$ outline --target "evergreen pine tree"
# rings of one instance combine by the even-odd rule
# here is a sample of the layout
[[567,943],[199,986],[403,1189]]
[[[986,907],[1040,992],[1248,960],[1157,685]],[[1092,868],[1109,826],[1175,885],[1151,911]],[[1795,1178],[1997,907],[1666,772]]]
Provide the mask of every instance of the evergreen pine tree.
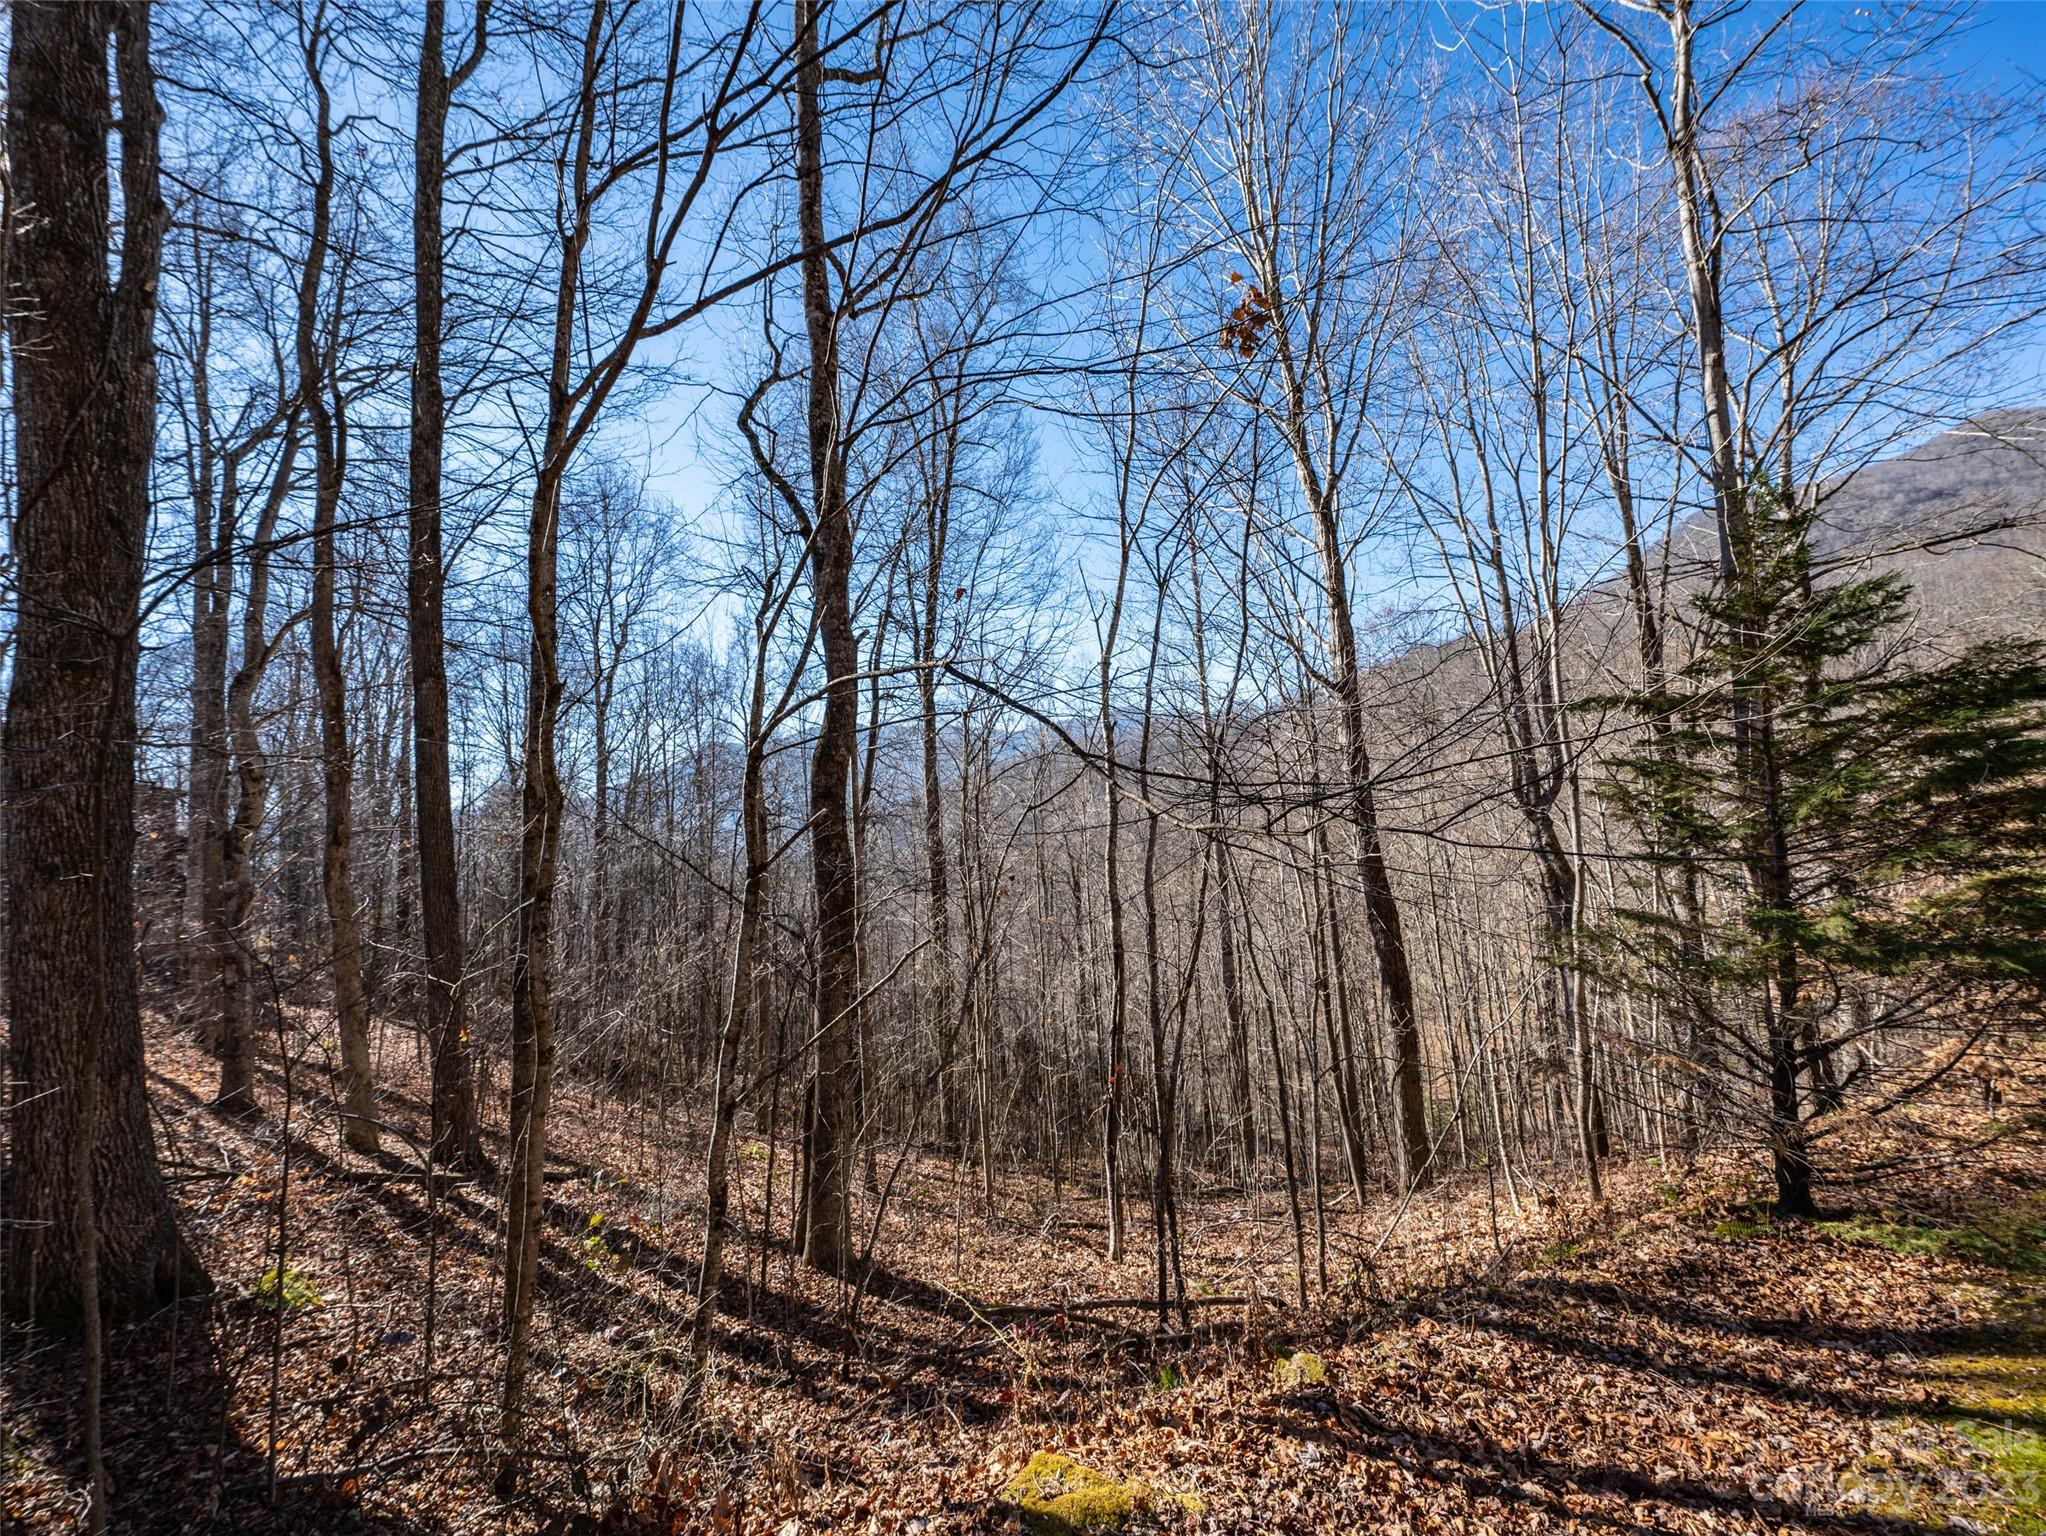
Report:
[[1611,765],[1604,794],[1659,868],[1694,870],[1705,899],[1696,918],[1649,906],[1619,909],[1597,934],[1596,963],[1622,984],[1653,992],[1690,1013],[1712,1059],[1740,1077],[1766,1131],[1781,1214],[1812,1214],[1813,1143],[1870,1071],[1879,1037],[1915,1029],[1974,1039],[2003,1019],[2037,1012],[2046,979],[2046,651],[2037,642],[1986,638],[1948,659],[1928,659],[1911,634],[1909,588],[1897,575],[1854,570],[1829,581],[1812,551],[1813,512],[1757,485],[1724,577],[1696,599],[1698,643],[1664,689],[1606,701],[1657,727]]

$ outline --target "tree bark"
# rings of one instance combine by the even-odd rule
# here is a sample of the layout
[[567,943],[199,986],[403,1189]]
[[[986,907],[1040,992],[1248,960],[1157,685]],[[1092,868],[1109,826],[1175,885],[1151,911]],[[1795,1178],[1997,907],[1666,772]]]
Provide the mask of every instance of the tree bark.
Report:
[[1313,524],[1326,610],[1327,634],[1340,727],[1347,806],[1366,929],[1373,945],[1391,1045],[1393,1116],[1399,1147],[1402,1181],[1410,1190],[1425,1187],[1432,1179],[1422,1071],[1420,1027],[1402,918],[1383,848],[1367,738],[1363,687],[1338,510],[1309,453],[1304,397],[1281,323],[1274,331],[1287,384],[1286,434]]
[[1219,972],[1225,1012],[1230,1072],[1245,1192],[1251,1191],[1256,1179],[1259,1147],[1256,1104],[1252,1080],[1252,1044],[1239,967],[1233,905],[1236,888],[1228,846],[1217,836],[1208,844],[1214,864],[1212,883],[1214,909],[1213,918],[1219,942]]
[[812,756],[810,792],[812,872],[816,907],[815,1106],[805,1125],[804,1260],[827,1273],[846,1275],[853,1259],[849,1202],[857,1070],[858,949],[856,879],[847,795],[858,730],[857,647],[850,596],[853,538],[840,422],[837,314],[832,301],[823,209],[822,43],[815,0],[797,0],[797,177],[803,306],[811,360],[807,413],[812,499],[811,581],[826,682],[824,710]]
[[442,533],[442,475],[446,410],[441,363],[444,319],[443,204],[446,120],[454,90],[480,60],[486,45],[489,0],[478,0],[472,50],[452,76],[444,67],[445,0],[425,0],[417,83],[413,240],[415,321],[408,466],[408,532],[407,613],[414,740],[413,765],[422,935],[426,962],[424,1023],[432,1051],[433,1157],[454,1166],[475,1167],[482,1163],[466,1017],[466,948],[462,926],[452,802],[449,703],[444,627],[445,572]]
[[[1719,582],[1730,594],[1741,594],[1754,579],[1748,489],[1734,423],[1734,397],[1726,353],[1721,240],[1725,225],[1701,142],[1703,128],[1694,54],[1699,28],[1688,0],[1674,0],[1658,12],[1667,27],[1672,51],[1668,101],[1654,103],[1666,126],[1666,147],[1675,181],[1677,213],[1693,339],[1698,347],[1699,402],[1706,431],[1718,542]],[[1789,875],[1769,699],[1738,660],[1759,653],[1769,641],[1744,614],[1731,628],[1737,664],[1729,698],[1737,783],[1742,800],[1753,809],[1754,832],[1742,852],[1749,888],[1758,905],[1781,910],[1788,904]],[[1811,1169],[1798,1082],[1796,999],[1799,985],[1795,949],[1779,938],[1761,1003],[1768,1055],[1772,1154],[1778,1188],[1778,1208],[1789,1216],[1812,1214]],[[1643,85],[1653,97],[1653,79],[1644,75]]]
[[[134,938],[133,827],[139,626],[155,424],[154,318],[166,210],[159,191],[158,132],[146,6],[21,3],[11,13],[6,133],[15,209],[33,211],[11,230],[9,301],[20,495],[14,543],[18,566],[15,648],[5,727],[11,1130],[4,1295],[10,1316],[49,1325],[89,1328],[88,1313],[138,1319],[175,1295],[209,1288],[206,1276],[180,1235],[158,1166],[147,1102]],[[115,129],[106,55],[109,29],[118,31],[122,229],[118,275],[113,281],[107,140]]]
[[192,412],[197,425],[192,486],[195,573],[192,594],[192,672],[189,694],[191,720],[186,837],[186,896],[183,964],[188,1022],[204,1045],[214,1047],[218,1039],[220,966],[214,943],[222,894],[222,841],[227,821],[228,743],[226,700],[229,623],[234,581],[233,545],[238,476],[235,455],[219,455],[213,432],[210,395],[211,285],[203,254],[195,250],[199,296],[191,369]]
[[[335,620],[336,517],[345,479],[345,419],[338,387],[329,398],[336,360],[319,346],[320,294],[329,255],[334,171],[329,94],[319,69],[325,31],[316,25],[306,41],[304,62],[316,99],[314,184],[309,243],[298,294],[296,349],[302,402],[311,433],[315,465],[311,655],[319,708],[325,827],[321,878],[330,932],[330,966],[340,1047],[343,1136],[349,1148],[372,1154],[378,1147],[370,1078],[368,1004],[363,982],[362,939],[351,868],[353,776],[345,679]],[[341,304],[337,298],[333,345],[338,346]]]
[[[941,1043],[953,1038],[955,993],[951,948],[949,853],[945,839],[940,728],[937,692],[938,613],[949,506],[949,486],[932,494],[927,510],[926,561],[922,586],[922,611],[916,631],[919,667],[916,673],[923,797],[922,838],[926,878],[925,904],[930,941],[926,991],[932,1020]],[[949,1093],[951,1070],[950,1051],[941,1049],[939,1068],[941,1090]],[[949,1117],[940,1113],[940,1134],[948,1137],[952,1129]]]
[[228,685],[227,710],[235,789],[233,813],[221,835],[221,898],[216,907],[212,940],[219,994],[215,1050],[221,1065],[214,1107],[233,1113],[254,1113],[249,997],[253,954],[246,926],[255,902],[254,848],[267,812],[270,764],[255,717],[254,703],[278,637],[266,634],[270,563],[275,527],[293,478],[299,442],[296,418],[287,419],[284,441],[249,550],[248,583],[241,621],[241,661]]
[[499,1430],[505,1453],[496,1480],[501,1495],[516,1487],[523,1434],[523,1383],[528,1366],[544,1213],[544,1180],[555,1051],[553,921],[564,796],[556,753],[563,682],[559,668],[558,558],[562,489],[571,453],[572,387],[583,257],[592,227],[591,173],[608,6],[598,0],[590,9],[582,45],[573,143],[559,164],[556,225],[564,231],[554,296],[545,421],[528,525],[527,566],[528,665],[523,744],[519,898],[511,972],[511,1056],[504,1304],[506,1359]]
[[741,789],[744,876],[732,966],[731,988],[717,1049],[712,1095],[713,1119],[706,1156],[704,1241],[690,1324],[689,1370],[685,1382],[685,1414],[692,1416],[700,1406],[709,1368],[713,1329],[730,1221],[730,1149],[739,1101],[737,1078],[745,1034],[753,1015],[757,986],[754,955],[765,895],[770,853],[764,781],[767,745],[766,674],[772,614],[776,606],[771,590],[766,590],[756,618],[746,746]]

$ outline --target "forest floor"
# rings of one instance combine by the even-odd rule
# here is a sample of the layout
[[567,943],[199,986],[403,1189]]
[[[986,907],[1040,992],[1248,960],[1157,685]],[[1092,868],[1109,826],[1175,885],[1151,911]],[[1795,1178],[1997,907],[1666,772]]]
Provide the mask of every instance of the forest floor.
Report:
[[[173,1030],[151,1034],[156,1109],[183,1219],[219,1290],[109,1338],[106,1444],[116,1531],[761,1533],[1130,1530],[1338,1532],[2046,1532],[2046,1158],[2036,1127],[2046,1073],[2019,1074],[1995,1119],[1960,1098],[1854,1133],[1917,1170],[1826,1196],[1838,1219],[1791,1226],[1767,1220],[1750,1165],[1711,1158],[1679,1173],[1644,1159],[1612,1166],[1605,1205],[1590,1206],[1577,1179],[1457,1182],[1405,1208],[1326,1196],[1327,1292],[1312,1205],[1305,1216],[1310,1306],[1297,1306],[1293,1225],[1282,1191],[1203,1193],[1182,1211],[1193,1327],[1126,1305],[1155,1286],[1147,1209],[1133,1208],[1131,1253],[1111,1265],[1096,1192],[1036,1176],[1003,1176],[994,1220],[981,1215],[978,1174],[941,1158],[884,1154],[877,1265],[857,1299],[756,1235],[786,1228],[788,1153],[746,1139],[717,1376],[699,1424],[675,1413],[699,1213],[700,1127],[567,1089],[559,1094],[526,1492],[509,1504],[490,1493],[498,1296],[496,1194],[488,1182],[450,1188],[430,1216],[415,1157],[391,1134],[381,1159],[341,1152],[323,1080],[299,1064],[287,1165],[278,1061],[266,1062],[263,1120],[226,1123],[205,1109],[213,1066]],[[4,1338],[4,1513],[10,1531],[79,1528],[78,1356],[18,1332]],[[393,1124],[423,1134],[422,1084],[409,1056],[380,1063]],[[428,1268],[436,1303],[426,1377]]]

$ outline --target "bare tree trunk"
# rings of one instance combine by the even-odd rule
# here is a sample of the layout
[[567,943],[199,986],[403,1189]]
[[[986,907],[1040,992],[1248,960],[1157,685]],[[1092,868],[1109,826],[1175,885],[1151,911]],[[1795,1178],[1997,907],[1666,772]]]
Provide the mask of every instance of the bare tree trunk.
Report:
[[[504,1305],[506,1361],[500,1433],[507,1454],[498,1474],[500,1492],[516,1485],[523,1420],[523,1383],[528,1363],[544,1214],[544,1175],[555,1049],[552,939],[562,795],[555,745],[561,692],[556,615],[556,565],[560,486],[558,470],[543,462],[530,516],[528,548],[528,616],[531,629],[522,800],[519,904],[512,967],[511,1065]],[[570,332],[566,323],[557,334],[558,377],[565,383]],[[551,440],[547,460],[558,463],[561,442]],[[572,315],[572,289],[566,311]]]
[[1219,838],[1211,840],[1211,854],[1215,867],[1213,878],[1214,921],[1219,943],[1219,968],[1224,1003],[1233,1093],[1232,1109],[1239,1121],[1239,1147],[1246,1192],[1252,1187],[1256,1177],[1258,1150],[1257,1106],[1253,1089],[1250,1026],[1242,990],[1232,903],[1236,898],[1232,861],[1227,845]]
[[808,416],[813,528],[811,563],[817,630],[825,668],[826,696],[811,764],[811,846],[817,929],[815,1108],[805,1125],[804,1261],[830,1273],[844,1275],[852,1259],[849,1200],[858,1038],[856,877],[846,796],[858,732],[857,648],[850,597],[853,533],[847,496],[839,401],[838,315],[832,301],[823,209],[822,41],[815,0],[796,0],[797,64],[797,175],[803,306],[810,351]]
[[[934,525],[927,538],[927,565],[924,575],[923,610],[917,632],[919,728],[923,794],[923,850],[927,884],[925,904],[930,943],[926,990],[933,1023],[942,1042],[950,1038],[956,1004],[950,930],[949,855],[945,837],[937,690],[937,605],[940,600],[943,504],[935,501],[929,512]],[[949,1094],[952,1063],[946,1050],[937,1065],[941,1090]],[[949,1116],[940,1113],[940,1133],[947,1136],[952,1129]]]
[[517,1484],[523,1435],[523,1386],[529,1358],[544,1212],[544,1176],[554,1061],[553,920],[563,795],[556,756],[561,694],[557,586],[561,490],[569,455],[573,405],[571,386],[583,253],[591,231],[591,176],[602,41],[607,26],[607,5],[592,4],[583,40],[575,134],[558,196],[557,223],[565,232],[556,281],[546,420],[528,525],[527,614],[530,638],[523,745],[519,895],[511,978],[511,1061],[504,1303],[506,1358],[499,1427],[504,1456],[497,1474],[498,1491],[508,1494]]
[[1399,1146],[1402,1182],[1410,1189],[1425,1187],[1432,1179],[1422,1071],[1420,1027],[1402,918],[1384,853],[1367,739],[1363,684],[1348,587],[1348,576],[1337,515],[1306,446],[1306,409],[1287,349],[1284,325],[1274,330],[1281,362],[1287,373],[1289,406],[1287,428],[1302,489],[1310,509],[1320,563],[1329,649],[1334,665],[1333,686],[1339,713],[1348,817],[1354,840],[1354,857],[1367,930],[1375,956],[1392,1052],[1393,1118]]
[[948,1138],[954,1130],[950,1108],[956,985],[952,954],[950,856],[945,835],[940,718],[938,705],[940,621],[959,448],[961,403],[945,391],[935,365],[931,371],[931,406],[944,422],[930,449],[933,459],[923,486],[923,564],[920,581],[912,579],[909,589],[915,611],[909,630],[915,659],[922,794],[922,849],[926,881],[925,914],[930,939],[924,990],[940,1049],[937,1071],[940,1104],[938,1134]]
[[[18,563],[14,653],[5,726],[11,1126],[4,1291],[10,1316],[96,1332],[100,1311],[123,1320],[149,1315],[168,1299],[208,1288],[207,1278],[181,1237],[159,1170],[147,1103],[134,939],[133,824],[139,619],[156,414],[154,332],[159,259],[167,216],[158,187],[158,110],[150,62],[148,7],[20,3],[12,11],[6,123],[14,205],[36,213],[9,231],[14,398],[21,491],[14,543]],[[115,131],[107,58],[109,29],[116,32],[122,208],[118,276],[113,279],[108,141]],[[87,1411],[97,1412],[97,1371],[91,1372]]]
[[[1723,217],[1702,143],[1701,98],[1694,62],[1700,25],[1688,0],[1673,0],[1655,11],[1666,27],[1672,55],[1666,96],[1658,93],[1654,71],[1644,67],[1641,82],[1661,123],[1674,182],[1692,339],[1698,350],[1699,409],[1705,425],[1717,531],[1720,583],[1735,595],[1751,580],[1748,488],[1734,422],[1734,390],[1729,375],[1723,302]],[[1812,1170],[1798,1082],[1797,966],[1793,948],[1779,939],[1774,975],[1759,1001],[1765,1028],[1772,1151],[1780,1211],[1793,1215],[1812,1214]],[[1790,875],[1783,839],[1771,831],[1782,823],[1770,709],[1744,667],[1736,667],[1730,699],[1736,774],[1742,796],[1758,810],[1757,833],[1743,853],[1749,887],[1760,905],[1780,909],[1788,906]],[[1757,652],[1769,639],[1742,619],[1730,637],[1737,657]],[[1641,57],[1638,48],[1609,20],[1592,11],[1593,19]]]
[[189,693],[192,735],[189,751],[183,968],[188,1022],[209,1050],[218,1039],[220,968],[214,942],[222,893],[221,848],[226,823],[228,753],[226,699],[229,622],[233,588],[238,463],[234,455],[220,455],[213,431],[210,392],[212,295],[205,257],[195,248],[198,309],[191,360],[191,408],[197,427],[192,484],[195,571],[192,595],[192,671]]
[[1339,921],[1322,830],[1317,828],[1312,840],[1309,871],[1299,875],[1303,928],[1308,940],[1314,999],[1330,1049],[1330,1072],[1346,1167],[1359,1208],[1366,1200],[1367,1168],[1366,1138],[1358,1094],[1339,937]]
[[282,637],[267,634],[270,563],[276,524],[293,480],[299,443],[296,419],[287,420],[284,439],[249,550],[248,581],[241,622],[241,661],[227,688],[228,737],[233,753],[235,795],[231,817],[221,836],[221,894],[211,938],[216,962],[219,997],[215,1049],[220,1065],[215,1107],[229,1113],[254,1113],[250,992],[253,955],[248,925],[255,903],[254,861],[256,841],[267,813],[270,776],[269,760],[255,716],[255,700],[275,647]]
[[453,815],[444,620],[445,572],[442,532],[442,470],[446,412],[441,360],[444,319],[443,207],[446,123],[453,91],[478,66],[486,46],[490,0],[477,0],[472,50],[451,75],[444,68],[445,0],[425,0],[417,80],[413,238],[415,324],[409,443],[407,612],[414,739],[413,758],[422,934],[426,961],[425,1026],[432,1050],[432,1157],[459,1167],[480,1166],[482,1154],[467,1041],[466,966]]
[[690,1323],[689,1371],[685,1381],[685,1411],[692,1414],[701,1404],[707,1376],[726,1241],[729,1233],[730,1147],[738,1105],[737,1077],[746,1029],[753,1016],[757,991],[755,952],[770,856],[764,782],[767,745],[766,676],[773,614],[780,604],[764,582],[763,599],[756,616],[746,755],[742,771],[741,798],[744,873],[726,1013],[718,1043],[712,1094],[712,1127],[706,1155],[704,1243]]
[[[378,1150],[370,1077],[367,1000],[362,976],[362,938],[351,870],[353,769],[348,728],[348,700],[335,620],[336,517],[345,479],[346,425],[340,390],[334,386],[337,360],[320,348],[320,295],[329,255],[334,174],[330,104],[319,57],[327,42],[323,24],[307,31],[303,62],[316,99],[314,184],[309,242],[298,294],[296,346],[301,398],[312,437],[315,470],[310,650],[319,706],[325,822],[322,881],[330,934],[330,964],[341,1055],[342,1120],[345,1143],[359,1152]],[[339,347],[343,302],[336,298],[332,346]]]

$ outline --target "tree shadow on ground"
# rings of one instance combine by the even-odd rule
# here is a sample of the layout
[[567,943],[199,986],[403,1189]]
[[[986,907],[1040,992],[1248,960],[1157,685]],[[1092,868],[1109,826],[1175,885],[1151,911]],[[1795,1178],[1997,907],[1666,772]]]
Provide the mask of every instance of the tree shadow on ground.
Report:
[[[1570,1462],[1477,1434],[1419,1433],[1324,1391],[1292,1393],[1252,1415],[1252,1422],[1275,1442],[1282,1438],[1317,1447],[1339,1461],[1347,1454],[1395,1463],[1413,1474],[1455,1486],[1475,1501],[1491,1501],[1555,1520],[1561,1528],[1625,1531],[1690,1530],[1698,1515],[1735,1517],[1773,1531],[1801,1531],[1842,1536],[1947,1536],[1950,1526],[1930,1526],[1875,1513],[1818,1511],[1789,1497],[1717,1485],[1700,1479],[1607,1462]],[[1611,1508],[1585,1507],[1583,1494],[1611,1494]]]
[[[330,1532],[343,1536],[434,1536],[448,1528],[430,1512],[402,1516],[371,1508],[381,1485],[410,1457],[386,1443],[406,1427],[404,1415],[391,1410],[388,1394],[370,1389],[353,1408],[347,1465],[330,1473],[294,1468],[287,1439],[273,1477],[266,1437],[258,1444],[235,1427],[250,1423],[248,1384],[262,1377],[271,1328],[253,1304],[195,1298],[132,1327],[113,1330],[106,1340],[102,1438],[109,1493],[109,1530],[146,1536],[187,1536],[191,1533]],[[18,1471],[28,1458],[59,1467],[73,1500],[69,1509],[17,1478],[16,1497],[27,1501],[26,1525],[7,1529],[64,1529],[71,1518],[82,1529],[85,1460],[81,1416],[82,1354],[76,1341],[16,1332],[8,1338],[8,1436]],[[338,1399],[328,1411],[330,1424],[349,1411]]]
[[[1935,1402],[1909,1402],[1810,1381],[1790,1361],[1781,1375],[1745,1364],[1721,1342],[1728,1337],[1763,1338],[1807,1349],[1838,1350],[1873,1357],[1901,1354],[1922,1360],[1961,1351],[1987,1356],[2030,1352],[2030,1345],[2005,1330],[1938,1326],[1906,1331],[1857,1329],[1829,1321],[1797,1324],[1792,1319],[1725,1315],[1705,1306],[1657,1296],[1652,1303],[1612,1283],[1526,1277],[1515,1285],[1460,1296],[1456,1316],[1463,1325],[1509,1336],[1533,1347],[1679,1384],[1728,1386],[1771,1400],[1869,1420],[1905,1414],[1929,1419],[1977,1419],[1981,1414]],[[1651,1313],[1664,1335],[1655,1346],[1624,1335],[1613,1327],[1613,1318]],[[2018,1427],[2046,1431],[2046,1414],[2020,1408],[2003,1417]],[[1673,1336],[1680,1330],[1691,1337],[1681,1345]]]

